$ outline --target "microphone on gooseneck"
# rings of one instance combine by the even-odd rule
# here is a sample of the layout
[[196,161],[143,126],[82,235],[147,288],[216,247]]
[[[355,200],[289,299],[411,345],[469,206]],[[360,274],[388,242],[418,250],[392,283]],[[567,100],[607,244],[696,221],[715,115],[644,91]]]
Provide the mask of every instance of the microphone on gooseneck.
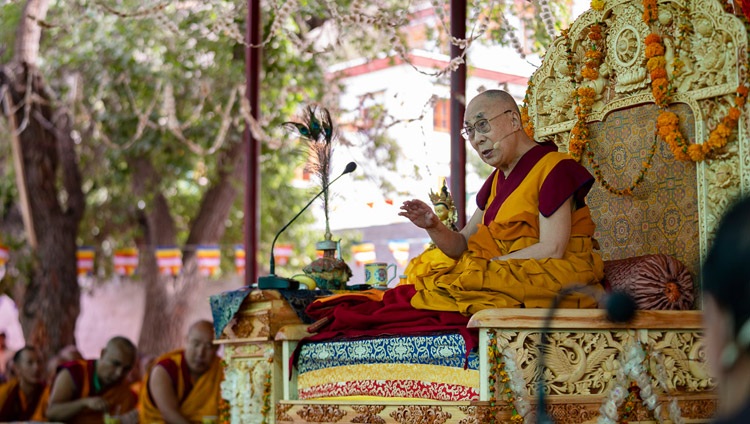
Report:
[[[546,368],[545,360],[548,343],[548,334],[551,328],[552,319],[562,300],[572,293],[577,292],[590,294],[594,294],[592,290],[589,286],[576,284],[564,288],[558,293],[553,302],[545,319],[541,332],[541,336],[539,350],[539,359],[537,363],[538,380],[537,382],[538,398],[537,407],[537,424],[550,424],[555,423],[547,413],[546,406],[545,385],[544,372]],[[607,320],[613,323],[626,323],[633,319],[637,308],[635,300],[628,293],[621,291],[617,291],[606,294],[604,298],[605,306],[607,313]]]
[[285,231],[305,210],[335,182],[343,176],[356,170],[357,166],[356,162],[349,162],[341,174],[325,186],[285,225],[277,232],[272,242],[271,249],[270,264],[269,271],[270,271],[269,276],[259,277],[258,282],[258,289],[284,289],[289,288],[290,280],[281,277],[275,276],[275,259],[273,254],[273,250],[276,242],[281,233]]

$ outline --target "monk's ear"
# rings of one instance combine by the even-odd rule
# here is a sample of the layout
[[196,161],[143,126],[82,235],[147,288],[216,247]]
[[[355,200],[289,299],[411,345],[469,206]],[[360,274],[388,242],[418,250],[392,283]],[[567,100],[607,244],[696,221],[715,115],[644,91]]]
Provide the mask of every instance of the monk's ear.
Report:
[[512,127],[514,130],[518,130],[522,128],[522,124],[520,115],[518,112],[514,111],[511,114],[512,123]]
[[106,347],[102,349],[100,355],[100,359],[104,357],[106,353]]

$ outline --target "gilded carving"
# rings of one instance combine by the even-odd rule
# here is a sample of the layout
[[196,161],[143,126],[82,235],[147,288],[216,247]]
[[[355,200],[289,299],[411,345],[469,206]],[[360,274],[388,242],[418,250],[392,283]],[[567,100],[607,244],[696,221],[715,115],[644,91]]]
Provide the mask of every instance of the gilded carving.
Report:
[[[566,37],[558,37],[548,51],[542,64],[532,77],[528,108],[534,120],[535,135],[540,139],[551,139],[566,152],[575,118],[572,114],[576,104],[570,93],[578,86],[587,86],[595,90],[594,104],[587,118],[588,122],[603,121],[610,112],[654,102],[645,52],[645,39],[652,32],[659,34],[664,45],[667,77],[673,90],[672,104],[681,103],[688,105],[695,119],[691,143],[705,143],[710,133],[727,114],[729,107],[734,105],[735,91],[742,80],[747,80],[747,32],[740,18],[723,10],[720,2],[708,1],[663,0],[658,2],[658,19],[649,27],[642,20],[643,7],[641,1],[625,0],[606,1],[604,11],[588,10],[573,23]],[[731,135],[727,147],[715,158],[696,164],[699,243],[698,248],[699,259],[705,257],[713,229],[729,203],[740,193],[750,191],[750,139],[746,105],[737,130]],[[597,47],[604,55],[598,69],[598,78],[589,80],[582,77],[591,26],[603,21],[603,43]]]
[[350,421],[353,423],[364,423],[381,424],[385,424],[386,421],[378,415],[386,408],[382,405],[353,405],[352,409],[359,414]]
[[390,415],[394,420],[401,424],[442,424],[448,422],[452,417],[450,413],[443,411],[442,407],[438,406],[412,405],[406,405],[404,406],[400,406],[397,410],[393,411]]
[[714,399],[706,399],[702,400],[687,400],[680,402],[680,407],[684,418],[689,419],[711,419],[717,413],[717,401]]
[[275,404],[275,422],[294,422],[294,418],[286,413],[294,406],[291,404]]
[[309,404],[304,406],[296,412],[298,416],[307,422],[315,422],[324,423],[339,422],[348,413],[342,410],[340,406],[327,404],[316,404],[318,405]]
[[466,416],[459,421],[458,424],[481,424],[493,422],[496,422],[493,415],[488,407],[470,406],[461,406],[457,408],[466,415]]
[[597,412],[592,410],[584,405],[578,404],[554,404],[548,406],[547,411],[549,415],[553,420],[553,421],[558,423],[579,424],[592,420],[598,416]]
[[677,390],[691,392],[700,392],[713,388],[705,361],[705,354],[702,341],[698,333],[678,332],[668,332],[650,331],[648,345],[652,352],[651,359],[651,365],[655,370],[658,365],[655,361],[663,356],[663,369],[666,379],[665,383],[669,391]]
[[[559,395],[603,395],[614,385],[614,379],[622,365],[625,346],[634,341],[634,335],[624,331],[584,331],[578,332],[550,332],[545,352],[546,365],[543,376],[551,397]],[[638,338],[642,345],[647,349],[651,367],[655,369],[658,361],[663,364],[667,393],[682,392],[702,392],[713,388],[707,372],[702,342],[698,332],[650,331]],[[503,331],[496,334],[501,346],[506,344],[518,360],[530,397],[537,396],[536,383],[538,378],[539,344],[539,333],[526,331]]]
[[617,94],[632,93],[647,86],[648,81],[643,43],[648,30],[639,18],[641,14],[640,10],[632,5],[623,5],[615,8],[614,18],[610,19],[610,28],[607,40],[607,58],[611,61],[616,83],[614,89]]

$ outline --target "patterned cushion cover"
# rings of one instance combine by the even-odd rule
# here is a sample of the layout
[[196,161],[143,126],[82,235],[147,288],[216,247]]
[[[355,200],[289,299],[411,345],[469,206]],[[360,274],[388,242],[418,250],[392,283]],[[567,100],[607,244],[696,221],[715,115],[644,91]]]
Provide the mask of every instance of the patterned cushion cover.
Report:
[[610,291],[623,291],[633,296],[639,309],[648,310],[688,310],[692,308],[694,297],[693,279],[691,274],[682,262],[669,255],[661,254],[652,254],[623,259],[605,261],[605,279],[604,284]]

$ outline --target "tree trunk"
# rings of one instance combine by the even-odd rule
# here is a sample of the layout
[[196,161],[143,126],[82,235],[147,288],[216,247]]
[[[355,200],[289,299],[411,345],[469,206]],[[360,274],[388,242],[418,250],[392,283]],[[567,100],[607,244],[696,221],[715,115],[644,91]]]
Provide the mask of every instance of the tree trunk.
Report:
[[[65,114],[56,114],[50,106],[51,102],[46,92],[42,78],[35,67],[26,63],[13,63],[0,69],[0,84],[7,88],[9,95],[3,99],[5,110],[12,112],[7,117],[16,138],[21,167],[22,181],[28,194],[26,204],[29,223],[28,231],[36,237],[26,237],[31,244],[32,264],[28,272],[28,286],[18,292],[19,317],[27,344],[35,344],[48,356],[66,345],[75,343],[74,331],[80,308],[80,293],[77,281],[76,258],[76,236],[84,208],[84,201],[74,148],[70,136],[70,121]],[[67,199],[64,205],[59,202],[61,198]]]
[[86,203],[81,188],[81,179],[71,134],[71,121],[66,114],[55,110],[37,66],[42,27],[38,24],[46,18],[50,0],[27,0],[16,33],[14,56],[10,63],[0,67],[0,86],[6,94],[0,101],[10,125],[16,149],[17,164],[23,168],[15,171],[21,175],[19,189],[28,194],[21,208],[26,217],[27,236],[33,256],[32,264],[28,271],[28,285],[23,289],[14,291],[18,294],[19,316],[26,342],[38,346],[47,357],[66,345],[75,343],[75,327],[80,309],[80,293],[77,281],[76,258],[76,236]]
[[[222,154],[215,184],[205,193],[200,206],[191,224],[190,232],[186,242],[189,249],[183,249],[183,269],[178,277],[159,276],[153,248],[142,249],[140,265],[146,290],[146,301],[144,317],[139,340],[139,350],[145,353],[160,354],[181,346],[184,341],[186,328],[190,323],[185,323],[187,313],[194,303],[205,299],[195,299],[196,286],[206,280],[199,275],[194,247],[200,244],[218,243],[225,229],[225,222],[238,192],[236,188],[243,173],[245,160],[241,143],[237,143]],[[134,193],[141,198],[153,198],[153,204],[149,205],[141,221],[147,246],[174,246],[176,242],[175,226],[165,197],[157,191],[159,176],[153,164],[146,157],[130,161],[135,170],[133,183]]]

